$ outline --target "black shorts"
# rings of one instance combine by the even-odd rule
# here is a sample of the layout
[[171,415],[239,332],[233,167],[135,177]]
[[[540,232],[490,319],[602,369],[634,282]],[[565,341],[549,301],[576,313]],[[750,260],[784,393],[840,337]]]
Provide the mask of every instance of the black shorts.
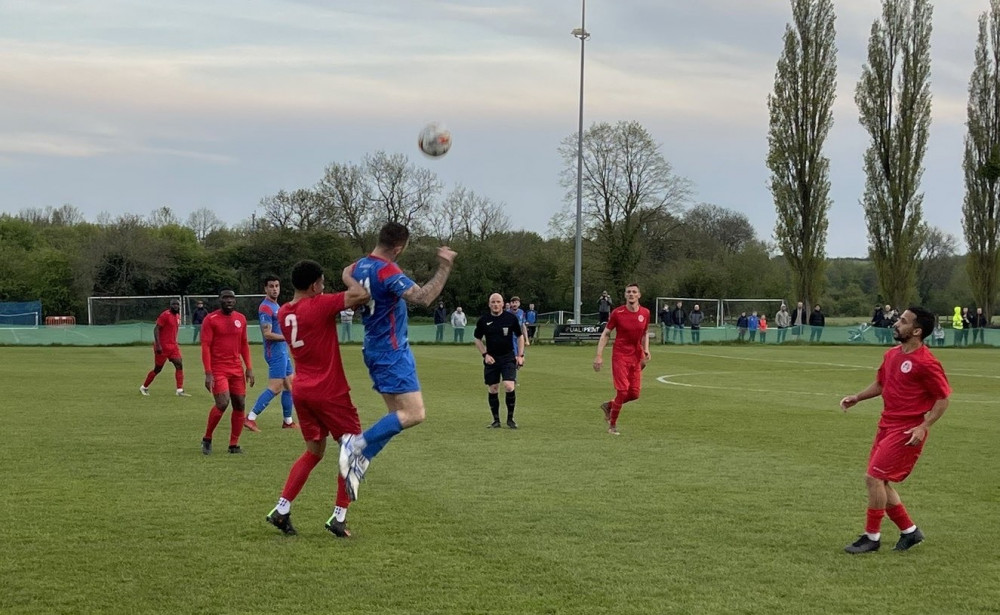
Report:
[[495,359],[492,365],[484,363],[484,383],[487,385],[492,385],[500,383],[502,381],[516,381],[517,371],[517,365],[515,355],[512,353]]

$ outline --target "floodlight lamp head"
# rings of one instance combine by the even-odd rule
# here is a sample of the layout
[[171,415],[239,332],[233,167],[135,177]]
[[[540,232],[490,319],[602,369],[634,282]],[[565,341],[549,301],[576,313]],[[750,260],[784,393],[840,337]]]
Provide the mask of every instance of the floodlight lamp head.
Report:
[[575,28],[570,32],[573,36],[580,39],[581,41],[589,39],[590,33],[583,28]]

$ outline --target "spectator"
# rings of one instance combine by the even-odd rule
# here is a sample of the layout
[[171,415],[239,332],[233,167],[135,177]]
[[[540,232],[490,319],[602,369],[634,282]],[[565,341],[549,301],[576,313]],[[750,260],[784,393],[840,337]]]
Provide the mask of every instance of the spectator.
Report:
[[435,342],[443,342],[445,323],[447,322],[448,318],[447,310],[443,301],[439,301],[438,305],[433,314],[434,319],[434,323],[436,327]]
[[668,343],[669,331],[671,324],[670,310],[665,303],[663,307],[658,313],[658,317],[661,330],[661,343],[664,344]]
[[340,318],[341,324],[339,340],[341,342],[352,340],[352,327],[354,315],[354,309],[348,307],[340,312]]
[[983,308],[978,307],[975,314],[972,318],[973,340],[973,344],[977,343],[977,337],[978,339],[978,343],[985,344],[985,328],[989,326],[989,320],[983,312]]
[[972,320],[967,307],[963,307],[961,312],[963,325],[962,334],[962,338],[963,346],[969,346],[969,332],[972,327]]
[[602,294],[597,304],[599,316],[599,323],[603,324],[608,322],[613,304],[608,291],[605,290]]
[[796,341],[799,340],[802,333],[803,326],[807,324],[808,318],[807,312],[802,301],[799,301],[791,317],[791,325],[793,328],[793,335]]
[[673,340],[676,344],[679,338],[679,343],[683,345],[684,327],[686,321],[687,315],[684,309],[681,301],[677,301],[675,307],[670,314],[670,319],[671,325],[674,330]]
[[894,340],[892,328],[898,318],[897,314],[888,303],[881,308],[877,309],[873,318],[872,324],[876,328],[876,332],[879,342],[885,344],[892,344]]
[[941,324],[939,320],[936,319],[935,327],[932,334],[933,338],[933,342],[935,346],[942,347],[945,345],[945,331]]
[[200,300],[196,302],[196,306],[192,314],[193,336],[193,343],[198,343],[203,320],[208,315],[208,311],[204,306],[204,302]]
[[961,307],[955,306],[952,321],[953,328],[955,332],[954,343],[953,341],[954,346],[960,346],[962,342],[964,324],[961,312]]
[[758,315],[756,311],[753,311],[748,319],[749,341],[754,342],[756,338],[757,331],[759,330],[759,326],[760,320]]
[[454,312],[452,313],[450,321],[453,328],[453,343],[464,343],[464,330],[467,324],[467,317],[461,306],[458,306]]
[[748,328],[748,317],[745,311],[742,311],[738,319],[736,324],[738,331],[738,340],[743,341],[745,340]]
[[821,306],[817,304],[809,318],[810,334],[810,342],[817,342],[821,341],[821,337],[825,326],[825,317],[821,310]]
[[765,314],[761,314],[759,320],[759,328],[760,340],[761,344],[766,343],[766,333],[768,327]]
[[689,316],[689,320],[691,327],[691,338],[693,344],[700,344],[700,326],[704,319],[704,314],[700,309],[700,305],[695,303],[693,309]]
[[787,311],[787,307],[783,302],[775,317],[775,322],[777,329],[777,343],[780,344],[784,342],[787,334],[787,329],[791,323],[791,314]]
[[525,314],[525,318],[529,340],[534,341],[537,328],[537,312],[533,303],[529,303],[529,309]]

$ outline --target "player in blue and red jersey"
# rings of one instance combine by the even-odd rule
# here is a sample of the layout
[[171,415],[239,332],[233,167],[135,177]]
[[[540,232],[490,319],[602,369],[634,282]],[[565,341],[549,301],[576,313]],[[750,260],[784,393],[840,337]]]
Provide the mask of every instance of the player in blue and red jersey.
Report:
[[425,410],[413,356],[408,341],[407,301],[429,307],[440,294],[453,266],[456,253],[444,245],[437,250],[438,270],[424,286],[417,285],[404,274],[395,261],[406,247],[409,239],[409,230],[402,224],[390,221],[380,229],[378,244],[371,254],[358,260],[350,270],[350,275],[370,292],[371,298],[362,308],[362,320],[365,330],[363,353],[375,390],[381,394],[389,412],[362,435],[344,437],[341,441],[340,470],[347,483],[351,499],[356,499],[358,484],[367,469],[369,461],[399,432],[420,423],[425,419]]
[[245,427],[254,433],[260,430],[255,420],[263,413],[267,406],[276,396],[280,395],[283,417],[282,428],[298,428],[292,416],[293,408],[291,385],[293,369],[287,346],[278,317],[279,307],[277,300],[280,294],[280,279],[273,275],[265,278],[264,291],[266,296],[258,308],[258,316],[263,342],[265,360],[268,366],[268,386],[260,395],[245,421]]
[[616,331],[612,354],[612,373],[616,397],[612,400],[601,404],[610,435],[618,435],[617,422],[623,404],[638,399],[641,391],[641,372],[645,367],[650,358],[648,329],[650,320],[650,311],[639,304],[641,294],[637,284],[629,284],[625,289],[625,305],[616,308],[612,311],[599,341],[593,366],[595,371],[600,371],[603,364],[603,351],[610,339],[610,331]]
[[[354,307],[369,299],[369,293],[344,270],[343,277],[348,291],[323,295],[325,280],[322,267],[314,261],[306,260],[298,263],[292,268],[292,281],[295,291],[293,299],[280,308],[278,315],[295,361],[297,372],[295,383],[296,406],[306,450],[293,465],[276,506],[267,516],[267,521],[286,534],[296,534],[290,518],[291,503],[302,489],[311,472],[323,458],[328,434],[338,439],[347,434],[359,433],[361,427],[358,413],[349,396],[350,389],[344,372],[337,333],[340,312],[347,307]],[[348,538],[350,533],[345,524],[347,509],[351,500],[347,492],[345,479],[339,475],[335,508],[325,527],[337,537]]]
[[210,411],[205,434],[202,440],[202,452],[207,455],[212,453],[212,438],[214,430],[231,402],[233,407],[231,418],[231,430],[228,453],[238,454],[243,452],[238,442],[244,425],[246,384],[253,386],[255,382],[251,362],[246,328],[247,324],[246,318],[235,310],[236,298],[233,290],[223,290],[220,294],[220,309],[212,312],[203,321],[201,334],[202,356],[205,372],[205,388],[214,395],[215,404]]
[[885,353],[875,381],[860,393],[843,398],[841,406],[845,412],[860,401],[882,395],[883,409],[870,455],[865,479],[868,496],[865,533],[844,550],[853,554],[875,551],[880,548],[881,524],[884,516],[888,516],[902,532],[893,550],[905,551],[923,541],[925,536],[909,517],[899,495],[891,484],[901,482],[911,473],[923,449],[930,428],[948,408],[951,389],[941,364],[922,341],[933,332],[936,320],[932,313],[920,307],[911,307],[903,313],[893,327],[894,338],[901,343]]
[[168,360],[175,366],[176,396],[189,397],[190,395],[184,392],[183,385],[184,377],[182,359],[177,339],[180,323],[180,299],[172,299],[169,303],[169,308],[159,315],[153,331],[154,367],[148,374],[140,390],[142,395],[149,396],[148,388]]

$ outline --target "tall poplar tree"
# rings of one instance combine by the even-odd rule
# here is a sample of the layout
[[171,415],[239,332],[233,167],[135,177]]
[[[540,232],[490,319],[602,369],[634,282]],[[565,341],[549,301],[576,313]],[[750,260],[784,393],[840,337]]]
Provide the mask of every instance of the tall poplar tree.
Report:
[[822,290],[825,249],[830,201],[829,159],[823,155],[823,147],[833,122],[832,109],[835,98],[836,76],[835,14],[832,0],[791,0],[793,19],[786,26],[783,51],[777,63],[773,93],[767,97],[770,116],[768,166],[771,172],[769,184],[777,212],[775,237],[794,275],[795,298],[811,306]]
[[966,192],[963,207],[963,227],[968,250],[966,265],[973,297],[986,314],[992,314],[1000,285],[1000,88],[1000,0],[991,0],[990,12],[980,15],[978,39],[975,52],[975,66],[970,80],[967,113],[967,133],[965,141],[964,169]]
[[915,282],[918,257],[926,230],[922,220],[922,194],[920,184],[931,118],[930,67],[930,46],[932,7],[928,0],[883,0],[881,18],[873,22],[868,50],[868,59],[857,87],[855,98],[860,114],[859,121],[869,133],[871,142],[864,156],[866,183],[862,200],[869,236],[869,252],[874,264],[882,297],[894,306],[904,305],[916,296]]

